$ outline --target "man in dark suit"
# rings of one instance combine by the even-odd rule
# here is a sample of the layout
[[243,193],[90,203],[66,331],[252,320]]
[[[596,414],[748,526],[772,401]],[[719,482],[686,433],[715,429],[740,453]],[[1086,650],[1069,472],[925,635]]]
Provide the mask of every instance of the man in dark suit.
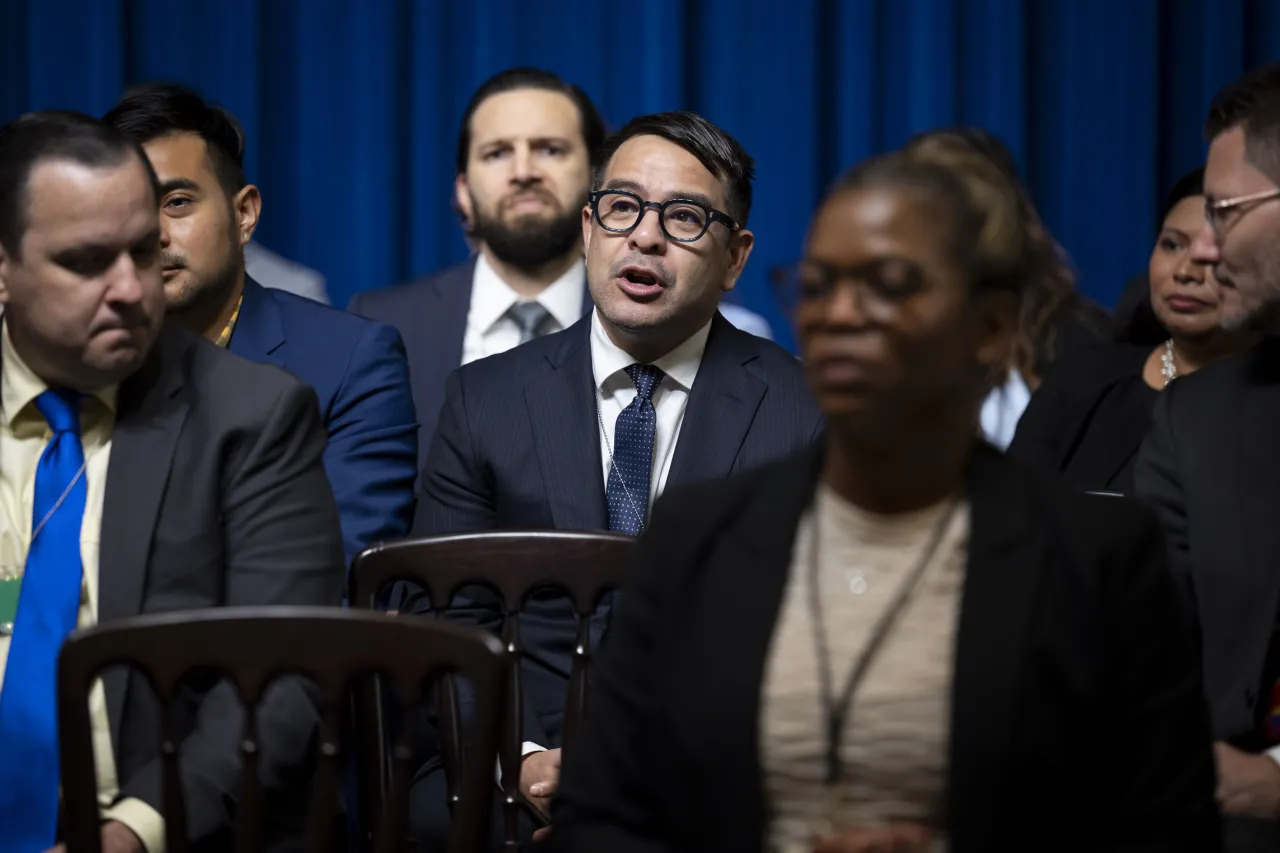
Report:
[[582,256],[580,212],[586,200],[595,153],[604,139],[604,122],[583,90],[542,69],[515,68],[493,76],[478,88],[464,111],[457,144],[455,198],[458,212],[478,253],[475,259],[421,280],[352,297],[349,311],[397,326],[407,346],[420,433],[420,465],[424,458],[443,402],[446,375],[459,366],[504,351],[534,337],[568,328],[591,309]]
[[[6,852],[38,853],[54,845],[59,797],[54,678],[58,648],[71,630],[143,613],[244,605],[337,605],[344,567],[336,507],[321,464],[325,438],[313,391],[284,372],[221,352],[175,325],[165,327],[157,180],[139,147],[110,127],[77,113],[40,113],[22,117],[0,130],[0,427],[0,769],[0,826]],[[102,839],[106,853],[143,853],[164,849],[158,705],[141,677],[113,669],[89,698],[103,816]],[[241,712],[234,690],[225,682],[191,684],[174,702],[190,838],[224,849],[239,791]],[[268,836],[273,844],[297,837],[302,814],[298,789],[313,747],[319,717],[299,682],[280,682],[260,709],[263,778],[272,801]]]
[[[1190,597],[1202,637],[1206,692],[1212,715],[1219,776],[1218,801],[1227,816],[1227,851],[1280,850],[1280,629],[1276,615],[1280,609],[1280,527],[1275,516],[1280,497],[1280,346],[1270,337],[1254,350],[1219,362],[1171,383],[1155,407],[1153,427],[1141,451],[1136,474],[1137,493],[1155,506],[1168,533],[1174,567]],[[1227,329],[1253,329],[1272,336],[1280,331],[1280,169],[1280,63],[1247,74],[1215,97],[1205,129],[1210,145],[1204,180],[1207,225],[1191,246],[1193,259],[1213,264],[1221,290],[1221,323]]]
[[[606,143],[589,202],[580,215],[594,312],[568,329],[464,367],[449,376],[436,434],[429,450],[414,528],[415,535],[496,528],[606,529],[639,535],[651,504],[667,484],[718,479],[795,451],[820,433],[821,415],[805,387],[799,362],[781,347],[732,327],[717,311],[721,294],[733,288],[752,250],[754,235],[745,227],[750,208],[753,162],[740,145],[722,130],[690,112],[637,117]],[[564,705],[576,626],[567,600],[552,594],[530,601],[523,620],[526,753],[520,789],[535,806],[544,810],[556,783]],[[419,808],[443,808],[443,798],[430,772],[414,791]],[[496,630],[500,611],[477,592],[471,615]],[[603,626],[610,605],[605,603],[596,621]]]
[[417,433],[406,356],[397,330],[288,293],[265,288],[245,275],[244,250],[258,224],[261,202],[257,188],[245,182],[242,166],[243,135],[235,118],[177,85],[147,85],[131,91],[104,119],[143,146],[161,181],[162,266],[169,314],[189,329],[249,360],[275,364],[313,386],[319,398],[329,436],[324,465],[339,506],[347,562],[371,543],[404,537],[412,517]]

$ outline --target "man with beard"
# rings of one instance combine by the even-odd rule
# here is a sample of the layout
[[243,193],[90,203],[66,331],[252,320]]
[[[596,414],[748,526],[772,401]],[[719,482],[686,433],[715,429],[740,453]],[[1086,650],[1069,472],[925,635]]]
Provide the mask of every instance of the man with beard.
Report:
[[490,77],[473,95],[464,113],[457,144],[455,201],[479,254],[471,261],[422,280],[354,296],[348,306],[352,312],[397,326],[407,347],[420,431],[420,457],[424,460],[444,398],[446,377],[453,369],[572,325],[592,307],[585,283],[580,221],[596,152],[604,138],[604,122],[583,90],[542,69],[514,68]]
[[161,263],[168,316],[190,330],[248,360],[277,365],[315,388],[329,436],[323,461],[339,507],[347,562],[376,541],[400,538],[408,531],[413,509],[417,432],[405,353],[397,330],[283,291],[266,289],[246,275],[244,250],[258,224],[261,202],[258,189],[244,180],[243,133],[234,116],[180,86],[151,84],[132,89],[103,119],[142,146],[160,180]]
[[[588,204],[578,213],[594,310],[567,329],[459,368],[445,382],[444,403],[427,456],[413,532],[418,535],[505,528],[608,530],[639,536],[653,501],[668,485],[718,479],[796,451],[818,436],[822,416],[804,384],[800,363],[780,346],[733,327],[718,311],[721,296],[735,287],[755,242],[748,228],[754,161],[731,136],[695,114],[680,112],[638,117],[603,144]],[[527,600],[521,620],[524,754],[519,789],[532,808],[545,813],[556,786],[565,706],[578,624],[567,598],[547,590]],[[441,843],[438,827],[446,821],[442,772],[428,768],[413,789],[414,830],[431,850]],[[464,622],[500,632],[504,612],[489,591],[467,588],[447,615]],[[613,594],[607,596],[592,620],[593,646],[604,636]],[[412,596],[402,609],[423,614],[429,602]]]
[[1155,407],[1153,426],[1141,451],[1136,474],[1137,495],[1153,503],[1167,531],[1173,565],[1187,593],[1192,617],[1202,637],[1204,682],[1212,718],[1218,767],[1218,801],[1225,815],[1227,853],[1280,850],[1280,572],[1280,441],[1280,299],[1280,112],[1280,63],[1249,73],[1217,94],[1205,128],[1210,147],[1205,173],[1206,226],[1192,244],[1192,258],[1213,265],[1221,290],[1221,323],[1228,329],[1253,329],[1269,336],[1257,348],[1214,364],[1170,384]]

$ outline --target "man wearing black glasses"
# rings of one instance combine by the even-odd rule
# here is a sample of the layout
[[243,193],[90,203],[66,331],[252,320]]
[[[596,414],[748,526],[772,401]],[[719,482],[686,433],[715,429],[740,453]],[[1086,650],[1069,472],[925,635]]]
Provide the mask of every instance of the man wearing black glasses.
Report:
[[[1204,680],[1213,722],[1219,781],[1217,796],[1226,818],[1226,853],[1280,849],[1280,589],[1280,341],[1270,336],[1256,349],[1222,361],[1170,384],[1155,409],[1153,426],[1140,455],[1136,475],[1138,495],[1155,504],[1169,535],[1172,562],[1188,591],[1192,614],[1202,637]],[[1253,71],[1221,91],[1212,104],[1205,132],[1211,144],[1205,171],[1206,225],[1192,245],[1192,257],[1213,265],[1221,290],[1221,323],[1228,329],[1253,329],[1272,336],[1280,332],[1280,88],[1280,63]]]
[[[668,484],[717,479],[795,451],[818,436],[821,416],[805,387],[799,362],[777,345],[734,328],[717,311],[721,295],[735,287],[755,240],[747,228],[754,162],[731,136],[695,114],[681,112],[637,117],[605,143],[582,222],[588,285],[596,309],[570,328],[463,367],[449,377],[436,432],[426,458],[414,535],[498,528],[596,529],[640,535],[652,503]],[[576,626],[569,600],[551,596],[531,601],[522,619],[525,753],[520,789],[535,807],[545,812],[557,781],[561,732]],[[414,800],[419,809],[443,809],[442,783],[435,772],[417,784]],[[473,621],[498,631],[502,612],[479,592],[468,601]],[[611,604],[606,598],[592,623],[595,639],[602,634]],[[410,602],[406,609],[422,610],[426,602]]]

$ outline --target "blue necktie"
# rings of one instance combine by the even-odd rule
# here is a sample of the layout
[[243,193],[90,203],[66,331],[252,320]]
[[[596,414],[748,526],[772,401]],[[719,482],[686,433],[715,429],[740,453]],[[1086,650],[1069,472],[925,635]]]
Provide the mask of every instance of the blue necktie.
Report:
[[37,465],[32,521],[34,534],[28,550],[0,700],[0,785],[0,847],[13,853],[40,853],[53,845],[56,834],[59,794],[59,775],[56,700],[56,665],[60,646],[75,627],[81,594],[82,568],[80,549],[80,532],[88,491],[83,473],[84,457],[80,438],[79,395],[68,391],[48,390],[34,402],[54,432]]
[[[653,394],[665,374],[656,366],[634,364],[624,369],[637,388],[636,397],[619,415],[616,421],[612,451],[612,464],[607,481],[606,496],[609,530],[638,537],[645,527],[650,491],[652,462],[656,430],[656,413],[652,400]],[[617,591],[607,594],[593,616],[591,626],[591,646],[599,648],[607,627],[609,616],[616,603]]]
[[644,528],[650,492],[651,472],[656,425],[656,413],[652,401],[653,393],[664,375],[660,369],[651,365],[634,364],[624,369],[637,388],[636,397],[619,415],[616,421],[612,454],[612,466],[608,477],[606,493],[609,530],[638,536]]

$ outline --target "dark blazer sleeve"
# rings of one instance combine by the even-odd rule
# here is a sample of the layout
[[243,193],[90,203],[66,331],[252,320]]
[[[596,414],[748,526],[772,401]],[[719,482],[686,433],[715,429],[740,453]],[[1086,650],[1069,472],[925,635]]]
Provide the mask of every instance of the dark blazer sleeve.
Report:
[[1203,696],[1198,638],[1180,621],[1181,603],[1169,574],[1163,534],[1154,518],[1144,511],[1136,531],[1113,553],[1104,583],[1112,652],[1117,658],[1112,687],[1117,697],[1116,712],[1105,724],[1113,749],[1108,760],[1126,771],[1115,774],[1106,801],[1114,816],[1115,838],[1098,850],[1113,853],[1150,853],[1218,851],[1221,831],[1214,796],[1216,780],[1209,715]]
[[422,486],[413,526],[413,536],[423,536],[449,532],[485,530],[493,528],[497,520],[491,481],[485,476],[466,408],[466,396],[461,373],[455,369],[446,379],[445,399],[422,473]]
[[[473,446],[472,430],[467,415],[462,380],[456,369],[446,379],[446,398],[422,474],[422,491],[419,496],[411,535],[418,537],[492,529],[496,523],[496,512],[489,479],[483,475],[480,450]],[[501,628],[501,609],[490,591],[479,588],[466,588],[449,610],[450,617],[462,623],[497,631]],[[405,611],[424,614],[431,612],[431,603],[419,591],[409,590],[400,607]]]
[[662,813],[663,780],[670,771],[652,747],[663,735],[658,698],[663,677],[660,645],[673,584],[684,573],[673,544],[682,538],[677,528],[687,507],[673,506],[670,501],[657,501],[651,523],[641,541],[608,640],[592,673],[591,712],[584,722],[582,732],[562,768],[562,776],[553,807],[552,850],[558,853],[599,850],[614,853],[656,853],[676,849]]
[[[327,438],[313,390],[297,382],[279,396],[256,432],[229,443],[222,469],[222,509],[226,556],[223,599],[226,606],[279,605],[336,606],[340,601],[344,570],[338,513],[321,461]],[[228,803],[235,803],[240,786],[240,743],[243,714],[235,689],[223,681],[203,699],[193,731],[181,745],[181,774],[188,805],[188,832],[195,839],[228,829]],[[270,689],[259,707],[261,753],[258,762],[266,792],[283,791],[302,783],[320,719],[301,679],[281,679]],[[139,798],[161,811],[162,772],[159,758],[132,776],[122,787],[122,796]]]
[[329,441],[324,453],[324,463],[341,516],[345,554],[348,566],[356,554],[377,542],[402,538],[408,534],[414,510],[414,482],[416,478],[418,427],[409,380],[408,363],[399,333],[389,325],[377,324],[364,333],[352,353],[341,386],[335,396],[329,416]]
[[[455,370],[446,379],[445,400],[426,459],[412,533],[414,537],[491,529],[496,525],[496,515],[490,481],[484,476],[479,451],[474,447],[472,430],[467,415],[463,382],[459,371]],[[503,620],[502,611],[491,590],[479,587],[466,587],[453,601],[447,611],[448,618],[457,623],[500,634]],[[432,612],[432,603],[417,587],[408,587],[399,608],[404,611],[422,615]],[[525,733],[528,740],[546,744],[547,739],[531,703],[525,703]],[[468,713],[470,694],[464,690],[459,698],[464,714]]]
[[1190,561],[1187,514],[1178,468],[1172,409],[1178,387],[1175,381],[1160,395],[1154,408],[1152,426],[1141,447],[1135,471],[1135,495],[1154,509],[1164,530],[1168,545],[1170,566],[1187,609],[1187,617],[1194,622],[1196,618],[1195,598]]

